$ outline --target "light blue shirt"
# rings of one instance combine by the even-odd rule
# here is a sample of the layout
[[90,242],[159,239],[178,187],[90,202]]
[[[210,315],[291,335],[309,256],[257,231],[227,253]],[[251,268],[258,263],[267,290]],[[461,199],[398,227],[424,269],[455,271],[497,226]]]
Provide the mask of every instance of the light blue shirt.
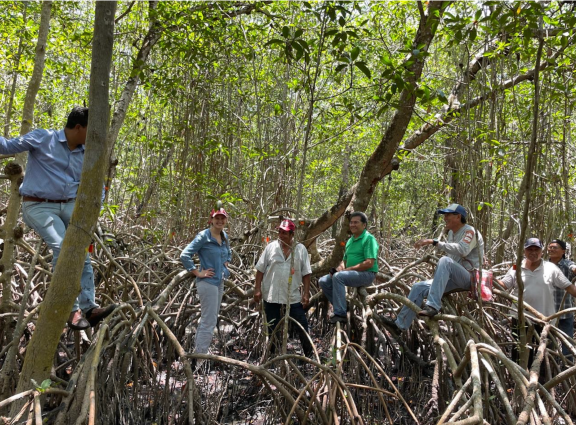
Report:
[[[214,270],[214,276],[203,278],[203,280],[213,285],[220,285],[223,278],[227,278],[230,274],[224,263],[231,261],[231,251],[228,242],[224,241],[220,244],[212,236],[209,228],[198,233],[194,239],[181,253],[180,259],[186,269],[190,271],[196,269],[196,267],[192,259],[193,254],[197,254],[200,260],[201,270],[211,269],[210,268]],[[226,240],[228,240],[228,236],[224,233]]]
[[29,155],[27,168],[23,183],[20,187],[20,195],[53,200],[60,200],[76,198],[77,191],[79,186],[84,156],[84,145],[80,145],[71,152],[68,146],[64,130],[51,130],[37,129],[25,135],[8,140],[0,136],[0,154],[13,154],[28,151]]

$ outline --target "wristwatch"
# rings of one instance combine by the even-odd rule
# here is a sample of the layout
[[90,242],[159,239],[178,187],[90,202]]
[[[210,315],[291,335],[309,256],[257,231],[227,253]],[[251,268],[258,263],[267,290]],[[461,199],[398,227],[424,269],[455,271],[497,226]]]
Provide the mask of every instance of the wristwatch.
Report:
[[433,243],[432,241],[433,246],[437,246],[438,242],[439,242],[438,239],[433,239]]

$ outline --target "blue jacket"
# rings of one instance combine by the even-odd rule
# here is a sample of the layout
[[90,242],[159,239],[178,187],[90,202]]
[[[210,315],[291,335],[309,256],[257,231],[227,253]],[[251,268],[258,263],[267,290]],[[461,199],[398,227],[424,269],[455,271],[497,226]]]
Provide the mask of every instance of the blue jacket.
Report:
[[201,270],[214,269],[214,276],[207,278],[203,278],[204,281],[213,285],[219,286],[223,278],[229,277],[230,273],[223,263],[231,261],[231,252],[228,240],[228,236],[224,233],[226,240],[220,245],[212,236],[209,228],[198,233],[194,239],[181,253],[180,259],[186,269],[190,271],[197,269],[192,259],[193,255],[197,254],[200,260]]

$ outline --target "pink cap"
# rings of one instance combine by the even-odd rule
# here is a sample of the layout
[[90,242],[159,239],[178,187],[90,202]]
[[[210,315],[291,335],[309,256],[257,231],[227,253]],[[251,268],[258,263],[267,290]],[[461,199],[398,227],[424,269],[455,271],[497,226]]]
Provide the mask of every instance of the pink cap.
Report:
[[210,214],[211,219],[217,215],[222,215],[228,218],[229,217],[228,213],[223,209],[225,208],[221,208],[216,210],[213,209]]
[[296,229],[295,223],[288,219],[284,219],[286,220],[283,220],[277,228],[277,229],[281,229],[286,231],[290,231],[292,232]]

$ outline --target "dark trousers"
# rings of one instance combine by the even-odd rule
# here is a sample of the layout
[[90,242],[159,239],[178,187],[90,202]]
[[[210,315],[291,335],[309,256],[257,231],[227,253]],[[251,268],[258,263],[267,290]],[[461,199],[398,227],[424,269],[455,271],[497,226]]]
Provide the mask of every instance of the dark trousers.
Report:
[[[529,370],[532,365],[537,349],[537,345],[534,349],[529,345],[533,345],[537,343],[535,333],[541,334],[544,326],[537,324],[533,324],[533,335],[531,339],[527,339],[527,348],[529,351],[528,365],[527,366]],[[519,343],[519,336],[520,332],[519,323],[516,318],[512,318],[512,322],[511,326],[513,335],[516,337]],[[516,344],[514,344],[512,350],[512,360],[517,363],[519,362],[519,352],[518,348]],[[545,372],[544,360],[541,365],[540,372],[540,376],[543,377]],[[528,336],[529,326],[525,325],[525,331]]]
[[[312,355],[313,351],[308,335],[308,324],[306,314],[302,305],[300,302],[290,305],[290,317],[297,321],[305,330],[305,332],[297,326],[297,330],[302,345],[304,354],[308,357]],[[285,305],[276,303],[269,303],[264,300],[264,309],[266,316],[266,329],[271,338],[281,319],[284,315],[283,312]],[[271,346],[271,354],[275,353],[280,346],[279,342],[281,338],[275,337]]]
[[[574,316],[572,313],[569,318],[560,319],[558,323],[558,328],[565,333],[570,337],[573,338],[574,334]],[[562,344],[562,353],[571,361],[573,357],[572,352],[565,344]]]

